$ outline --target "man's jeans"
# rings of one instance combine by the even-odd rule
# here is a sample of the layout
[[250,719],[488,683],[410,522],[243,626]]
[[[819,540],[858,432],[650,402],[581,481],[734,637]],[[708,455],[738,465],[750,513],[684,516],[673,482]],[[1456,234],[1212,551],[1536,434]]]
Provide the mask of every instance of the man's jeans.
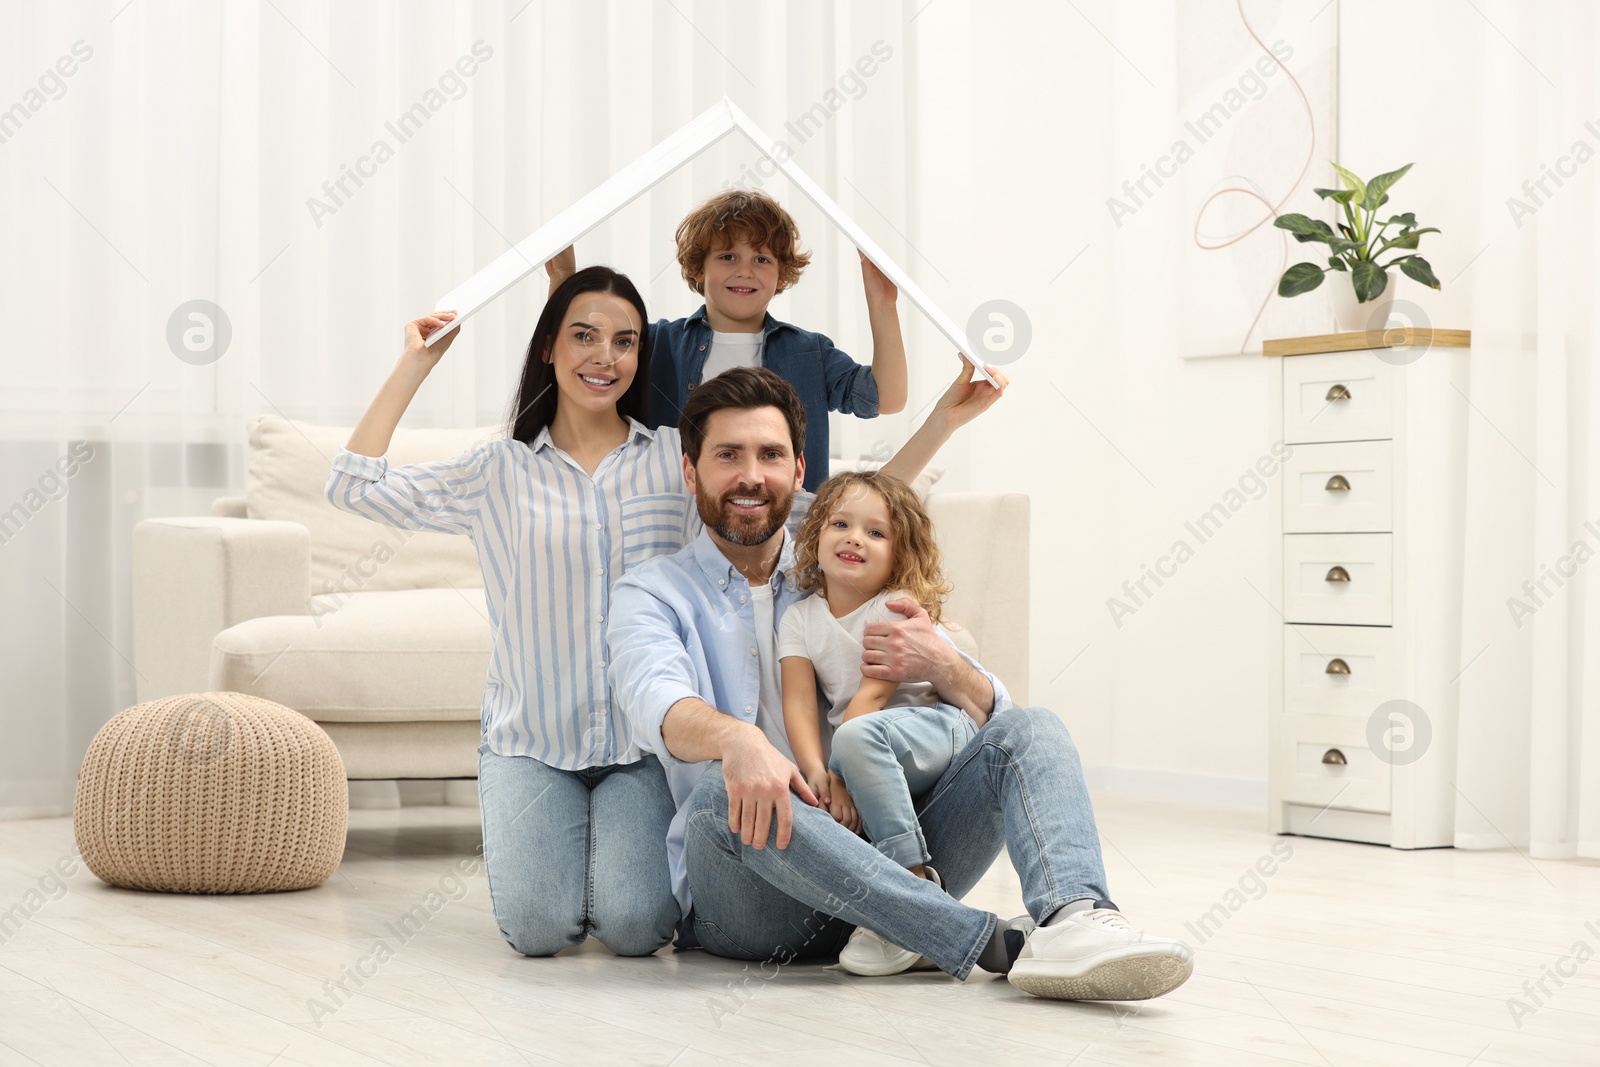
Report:
[[665,840],[675,809],[662,767],[656,757],[648,756],[636,763],[570,771],[553,768],[529,757],[496,755],[481,746],[479,779],[485,862],[492,905],[502,936],[518,953],[543,957],[580,944],[591,934],[620,956],[652,954],[672,938],[680,912],[670,887]]
[[927,795],[978,731],[971,717],[960,709],[946,704],[886,709],[847,720],[835,730],[828,767],[843,779],[862,821],[865,834],[878,850],[899,866],[911,867],[932,861],[915,809],[914,798]]
[[823,812],[791,797],[795,824],[788,849],[776,849],[775,828],[763,850],[745,846],[728,826],[727,795],[719,764],[708,769],[692,794],[686,832],[686,861],[693,895],[696,936],[709,952],[734,958],[779,961],[836,953],[854,925],[864,926],[897,945],[918,952],[955,977],[966,978],[996,927],[997,916],[959,904],[1006,845],[1019,874],[1028,912],[1040,923],[1069,902],[1107,897],[1097,830],[1076,750],[1061,720],[1044,708],[1012,708],[992,717],[917,806],[922,830],[948,892],[898,866]]

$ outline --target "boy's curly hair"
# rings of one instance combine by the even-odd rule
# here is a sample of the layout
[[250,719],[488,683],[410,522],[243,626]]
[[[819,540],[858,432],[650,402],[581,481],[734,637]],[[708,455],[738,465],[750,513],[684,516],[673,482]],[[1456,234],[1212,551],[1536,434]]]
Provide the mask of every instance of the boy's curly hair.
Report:
[[843,494],[854,486],[878,492],[887,506],[891,529],[893,561],[885,588],[903,592],[924,607],[934,625],[940,623],[942,605],[952,588],[942,571],[941,557],[931,519],[914,490],[898,478],[878,471],[848,471],[830,477],[819,489],[798,535],[794,577],[798,590],[808,593],[820,591],[826,596],[826,580],[819,565],[817,551],[823,527]]
[[681,272],[689,287],[698,294],[704,295],[703,284],[696,282],[696,276],[703,273],[707,259],[712,252],[742,240],[754,247],[768,249],[777,261],[779,270],[777,291],[782,292],[795,285],[812,256],[800,248],[798,228],[794,218],[770,196],[760,191],[731,190],[713,197],[692,211],[680,224],[675,235]]

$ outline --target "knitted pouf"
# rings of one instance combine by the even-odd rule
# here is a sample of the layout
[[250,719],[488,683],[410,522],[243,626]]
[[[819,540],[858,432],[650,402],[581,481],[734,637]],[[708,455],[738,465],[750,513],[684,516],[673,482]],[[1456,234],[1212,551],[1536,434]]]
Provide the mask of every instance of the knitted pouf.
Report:
[[348,792],[343,763],[331,739],[311,719],[272,701],[237,693],[214,692],[171,697],[137,705],[114,716],[94,737],[78,775],[74,812],[75,839],[87,867],[102,880],[123,888],[192,893],[251,893],[310,888],[329,878],[343,857],[348,815]]

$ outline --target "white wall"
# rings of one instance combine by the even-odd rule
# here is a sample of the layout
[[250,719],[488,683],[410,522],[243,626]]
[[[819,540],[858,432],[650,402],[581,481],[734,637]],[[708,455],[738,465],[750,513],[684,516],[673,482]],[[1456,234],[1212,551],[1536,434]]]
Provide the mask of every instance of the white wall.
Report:
[[[656,3],[614,26],[612,5],[542,4],[517,19],[496,3],[461,4],[446,36],[433,11],[304,3],[287,12],[225,5],[204,17],[138,4],[117,19],[91,4],[61,6],[18,24],[4,51],[18,71],[41,70],[78,36],[94,42],[96,58],[0,152],[0,182],[17,205],[18,255],[3,265],[16,321],[45,322],[38,341],[1,356],[0,436],[27,444],[8,503],[72,437],[116,438],[120,452],[0,557],[17,639],[0,661],[20,696],[0,785],[49,772],[58,802],[91,731],[129,697],[126,530],[140,517],[202,511],[210,496],[239,488],[243,416],[270,407],[331,423],[351,420],[392,361],[398,323],[603,177],[725,91],[774,133],[803,111],[880,38],[896,55],[796,158],[959,320],[987,298],[1024,307],[1034,332],[1006,405],[946,450],[947,487],[1027,491],[1034,501],[1031,700],[1060,710],[1102,780],[1154,786],[1160,773],[1232,776],[1235,797],[1265,778],[1265,647],[1272,614],[1246,581],[1264,589],[1265,505],[1248,505],[1135,615],[1116,627],[1105,605],[1247,469],[1265,449],[1265,364],[1256,357],[1179,361],[1172,250],[1188,229],[1168,195],[1115,228],[1104,203],[1172,133],[1177,59],[1173,0],[905,0],[901,3],[742,7],[704,0],[677,11]],[[1476,183],[1479,63],[1517,57],[1472,4],[1341,0],[1343,161],[1366,174],[1415,160],[1396,200],[1447,231],[1427,246],[1447,291],[1422,298],[1442,325],[1463,325],[1474,276],[1450,277],[1511,223]],[[531,281],[483,313],[408,415],[418,423],[480,424],[501,414],[543,286]],[[740,152],[721,148],[586,239],[582,254],[643,277],[652,310],[681,315],[694,303],[667,263],[682,205],[719,188]],[[481,33],[497,54],[430,132],[324,228],[307,219],[306,198]],[[859,275],[848,247],[779,184],[818,257],[803,286],[773,309],[866,353]],[[234,349],[222,363],[197,368],[171,358],[161,332],[174,305],[197,294],[217,298],[234,316]],[[945,341],[906,311],[914,411],[940,392],[956,365]],[[911,419],[836,423],[845,451],[899,439]],[[597,63],[569,40],[610,40],[614,32],[640,44],[630,62]],[[334,50],[357,90],[335,75],[308,39]]]
[[[1098,783],[1141,791],[1182,788],[1228,801],[1265,803],[1267,636],[1279,619],[1265,601],[1266,502],[1247,504],[1132,616],[1115,625],[1105,603],[1184,534],[1184,523],[1217,501],[1267,449],[1266,364],[1259,355],[1180,361],[1171,342],[1187,325],[1175,320],[1163,275],[1165,252],[1189,223],[1160,199],[1117,230],[1103,204],[1166,132],[1162,109],[1171,107],[1069,5],[985,5],[972,33],[974,185],[986,195],[946,206],[972,248],[964,279],[971,297],[1006,296],[1026,308],[1034,327],[1033,349],[1009,370],[1018,383],[1001,416],[969,429],[949,477],[1033,495],[1032,698],[1063,713]],[[1407,281],[1401,295],[1427,308],[1437,326],[1465,326],[1472,275],[1448,282],[1488,239],[1475,233],[1475,57],[1490,32],[1470,6],[1436,1],[1398,6],[1367,0],[1340,0],[1340,162],[1367,176],[1413,161],[1417,167],[1395,190],[1396,205],[1445,230],[1422,249],[1447,285],[1436,294]],[[1156,8],[1112,11],[1110,3],[1077,6],[1167,92],[1175,42],[1160,35]],[[1120,114],[1136,116],[1148,97],[1148,122],[1113,123],[1113,94]],[[1086,243],[1090,249],[1054,283],[1047,281]],[[1110,284],[1147,274],[1148,284]]]

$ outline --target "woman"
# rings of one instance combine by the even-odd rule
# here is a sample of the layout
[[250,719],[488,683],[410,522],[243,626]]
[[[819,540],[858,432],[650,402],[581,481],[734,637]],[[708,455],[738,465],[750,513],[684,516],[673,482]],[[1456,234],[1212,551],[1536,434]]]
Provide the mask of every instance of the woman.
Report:
[[508,439],[492,441],[447,461],[390,468],[383,458],[396,425],[423,381],[451,345],[459,329],[428,349],[423,338],[456,317],[440,311],[407,324],[403,355],[333,464],[327,492],[335,506],[392,526],[470,535],[477,549],[494,640],[483,704],[479,778],[486,866],[494,912],[503,937],[520,953],[541,957],[581,943],[590,933],[620,955],[648,955],[668,943],[680,915],[669,886],[664,842],[674,808],[660,763],[637,747],[609,700],[604,665],[604,624],[611,579],[622,574],[621,502],[628,496],[684,492],[677,432],[644,428],[649,354],[644,303],[627,276],[597,265],[573,274],[551,294],[531,338]]

